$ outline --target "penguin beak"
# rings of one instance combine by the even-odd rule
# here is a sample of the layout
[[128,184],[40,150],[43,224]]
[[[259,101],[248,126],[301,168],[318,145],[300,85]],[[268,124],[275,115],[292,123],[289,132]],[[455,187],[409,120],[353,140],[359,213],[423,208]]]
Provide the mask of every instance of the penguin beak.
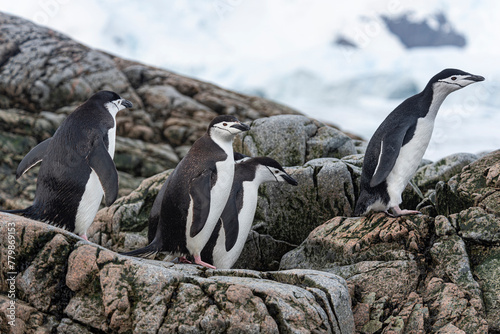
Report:
[[484,81],[485,79],[484,77],[477,75],[472,75],[464,79],[476,82]]
[[287,174],[283,175],[281,175],[286,182],[294,186],[297,186],[298,184],[298,182],[293,178]]
[[132,102],[129,102],[131,101],[125,99],[121,99],[120,101],[121,105],[125,107],[126,108],[132,108],[133,106]]
[[247,131],[251,128],[249,126],[243,123],[237,123],[235,124],[230,127],[235,128],[243,132],[243,131]]

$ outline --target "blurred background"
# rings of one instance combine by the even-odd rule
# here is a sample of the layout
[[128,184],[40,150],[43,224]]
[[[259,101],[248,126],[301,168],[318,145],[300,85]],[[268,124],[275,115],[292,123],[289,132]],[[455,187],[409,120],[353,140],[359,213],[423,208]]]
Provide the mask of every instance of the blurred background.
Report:
[[417,2],[384,0],[369,1],[353,0],[340,4],[334,1],[280,0],[202,0],[178,1],[88,0],[27,0],[3,2],[2,11],[23,17],[61,32],[90,47],[213,83],[228,89],[263,97],[291,106],[311,117],[334,124],[344,130],[358,135],[368,140],[385,117],[406,98],[421,91],[429,79],[444,68],[456,68],[486,77],[486,81],[468,87],[449,96],[440,109],[431,143],[424,158],[435,160],[456,152],[480,153],[500,148],[500,98],[497,94],[500,82],[500,47],[498,35],[500,31],[500,2],[492,0],[422,0]]

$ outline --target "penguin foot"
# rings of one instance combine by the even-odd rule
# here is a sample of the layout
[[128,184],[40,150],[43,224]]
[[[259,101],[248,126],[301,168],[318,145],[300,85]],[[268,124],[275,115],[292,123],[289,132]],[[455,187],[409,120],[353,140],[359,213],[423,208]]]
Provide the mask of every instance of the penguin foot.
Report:
[[177,259],[179,263],[184,263],[191,264],[192,262],[187,259],[187,258],[183,256],[179,256]]
[[391,213],[387,210],[383,212],[388,216],[393,218],[397,217],[397,216]]
[[397,217],[405,215],[408,215],[421,214],[421,212],[416,210],[405,210],[407,209],[401,210],[399,206],[396,206],[391,209],[393,210],[395,214],[393,217]]
[[216,267],[207,263],[202,261],[200,255],[195,255],[194,257],[195,263],[211,269],[216,269]]
[[84,240],[89,241],[87,236],[86,233],[82,234],[81,236]]

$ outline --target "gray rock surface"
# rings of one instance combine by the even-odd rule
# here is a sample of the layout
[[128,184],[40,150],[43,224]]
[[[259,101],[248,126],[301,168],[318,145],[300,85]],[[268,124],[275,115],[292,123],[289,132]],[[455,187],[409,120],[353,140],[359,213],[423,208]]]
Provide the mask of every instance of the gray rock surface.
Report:
[[252,156],[268,156],[278,161],[285,166],[301,166],[306,162],[315,158],[332,157],[340,158],[356,153],[356,149],[354,145],[354,141],[345,134],[340,131],[319,122],[300,115],[281,115],[267,118],[262,118],[252,122],[250,131],[240,134],[235,140],[235,150],[244,154]]
[[[500,320],[498,287],[499,273],[497,269],[499,258],[499,197],[500,151],[495,151],[458,170],[455,175],[447,175],[447,184],[442,180],[437,184],[438,210],[444,213],[435,217],[426,215],[395,218],[389,218],[379,213],[360,218],[336,217],[314,229],[301,245],[283,256],[280,269],[300,268],[321,270],[334,273],[346,279],[351,294],[356,329],[361,333],[425,333],[485,333],[498,331]],[[450,161],[450,169],[454,164],[455,159],[442,159]]]
[[[0,227],[3,232],[10,226],[15,226],[16,263],[14,271],[18,272],[15,284],[17,311],[16,333],[41,333],[39,331],[65,333],[160,333],[181,332],[202,333],[243,332],[256,333],[311,332],[354,333],[354,323],[348,290],[344,279],[336,275],[317,271],[293,270],[267,273],[247,270],[211,270],[188,264],[175,265],[171,263],[125,257],[94,244],[84,241],[73,234],[46,224],[7,214],[0,214]],[[0,281],[0,330],[5,334],[13,329],[6,322],[10,300],[6,295],[9,286],[3,274]],[[0,258],[2,273],[7,272],[8,264],[3,252]],[[0,236],[2,245],[7,245],[8,235],[4,233]]]

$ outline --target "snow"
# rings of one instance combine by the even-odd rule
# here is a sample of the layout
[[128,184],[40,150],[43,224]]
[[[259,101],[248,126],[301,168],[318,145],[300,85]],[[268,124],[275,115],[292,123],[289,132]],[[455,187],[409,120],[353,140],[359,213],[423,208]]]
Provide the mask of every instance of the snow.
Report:
[[[500,148],[500,119],[498,91],[500,79],[500,69],[497,65],[500,51],[495,34],[500,30],[500,2],[492,0],[424,0],[413,2],[398,0],[350,1],[341,5],[334,1],[278,0],[205,0],[175,1],[89,0],[84,2],[72,0],[27,0],[2,3],[2,11],[21,16],[64,33],[85,44],[108,52],[211,82],[230,89],[263,96],[291,106],[315,118],[338,125],[343,129],[368,139],[388,113],[407,97],[422,89],[431,77],[444,68],[457,68],[486,77],[486,81],[472,85],[449,96],[443,104],[436,120],[435,131],[425,158],[434,160],[456,152],[478,153]],[[435,26],[431,16],[442,11],[456,30],[466,36],[468,45],[462,49],[453,47],[405,49],[396,37],[388,32],[380,17],[408,13],[413,20],[427,19]],[[334,45],[333,41],[340,35],[360,45],[357,50]]]

